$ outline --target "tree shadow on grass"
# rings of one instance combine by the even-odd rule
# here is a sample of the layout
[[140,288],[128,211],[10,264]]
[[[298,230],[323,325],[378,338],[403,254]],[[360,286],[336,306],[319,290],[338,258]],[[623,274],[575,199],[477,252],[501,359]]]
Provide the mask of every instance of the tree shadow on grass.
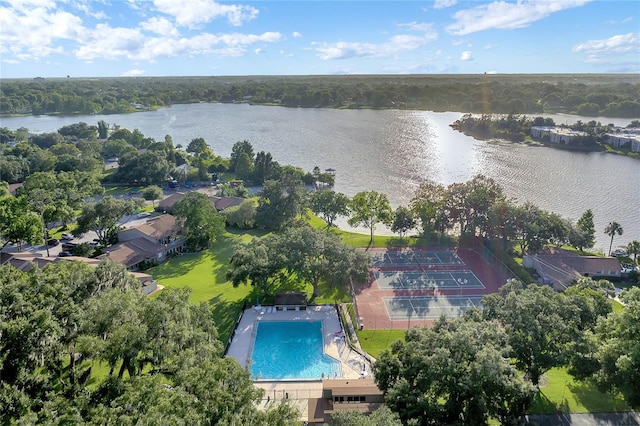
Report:
[[567,384],[567,388],[572,394],[576,401],[585,407],[585,412],[612,412],[627,411],[631,409],[627,404],[621,394],[612,394],[600,391],[593,382],[586,381],[582,382],[576,381],[576,382]]
[[225,346],[234,328],[236,322],[240,316],[244,302],[243,300],[235,301],[226,301],[221,299],[221,296],[217,295],[208,301],[212,313],[214,324],[218,332],[219,339]]
[[528,411],[529,413],[542,414],[556,414],[560,412],[557,407],[542,391],[538,391],[534,396],[530,407]]
[[168,279],[183,276],[187,274],[200,263],[204,261],[203,255],[207,252],[199,252],[197,253],[190,253],[179,255],[170,259],[162,265],[149,269],[148,272],[153,275],[156,280]]

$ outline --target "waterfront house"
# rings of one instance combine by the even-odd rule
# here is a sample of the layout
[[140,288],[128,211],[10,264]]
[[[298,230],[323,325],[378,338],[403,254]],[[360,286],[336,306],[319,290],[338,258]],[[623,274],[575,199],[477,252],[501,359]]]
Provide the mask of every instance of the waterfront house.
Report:
[[527,268],[531,268],[535,270],[541,283],[552,285],[555,290],[559,291],[563,290],[574,281],[582,277],[590,277],[596,279],[615,279],[621,277],[621,270],[619,262],[616,258],[612,257],[592,256],[582,256],[570,251],[554,248],[549,248],[544,251],[533,255],[525,255],[523,258],[523,266]]

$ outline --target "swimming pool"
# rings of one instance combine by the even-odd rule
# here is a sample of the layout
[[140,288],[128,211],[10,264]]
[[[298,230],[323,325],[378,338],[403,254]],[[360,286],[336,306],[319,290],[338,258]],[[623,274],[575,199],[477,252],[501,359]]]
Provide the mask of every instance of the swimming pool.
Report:
[[258,323],[252,356],[251,372],[254,379],[321,379],[324,373],[324,377],[342,377],[341,363],[323,353],[322,321],[267,321]]

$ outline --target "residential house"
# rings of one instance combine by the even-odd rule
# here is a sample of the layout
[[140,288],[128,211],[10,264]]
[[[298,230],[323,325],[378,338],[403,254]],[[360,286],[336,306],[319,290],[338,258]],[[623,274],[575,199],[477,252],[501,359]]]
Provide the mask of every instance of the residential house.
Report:
[[109,247],[106,252],[97,257],[99,259],[108,258],[117,263],[124,265],[128,270],[133,272],[138,271],[146,265],[159,263],[166,259],[165,248],[162,244],[154,243],[143,237],[139,237],[128,241],[115,244]]
[[211,197],[214,206],[218,212],[221,212],[228,208],[236,206],[241,204],[246,200],[240,197],[232,197],[224,196],[222,197]]
[[151,218],[143,224],[136,227],[123,230],[118,233],[118,238],[119,242],[126,242],[140,238],[144,238],[151,242],[165,246],[165,256],[171,254],[180,253],[185,250],[185,237],[183,233],[182,221],[169,214],[161,214],[163,215]]
[[184,197],[185,193],[179,192],[175,192],[177,193],[172,194],[166,198],[160,201],[156,209],[161,212],[172,213],[175,203]]
[[308,400],[308,417],[309,424],[323,424],[329,422],[332,414],[339,411],[358,411],[364,414],[369,414],[379,408],[384,402],[384,396],[382,391],[378,388],[373,379],[326,379],[322,381],[323,389],[321,398],[312,398]]
[[554,248],[549,248],[543,252],[532,255],[525,255],[523,258],[523,267],[534,269],[538,275],[541,283],[552,285],[555,290],[562,291],[575,280],[582,277],[591,277],[597,279],[605,279],[618,278],[622,275],[619,261],[613,257],[589,256],[581,256],[573,252]]

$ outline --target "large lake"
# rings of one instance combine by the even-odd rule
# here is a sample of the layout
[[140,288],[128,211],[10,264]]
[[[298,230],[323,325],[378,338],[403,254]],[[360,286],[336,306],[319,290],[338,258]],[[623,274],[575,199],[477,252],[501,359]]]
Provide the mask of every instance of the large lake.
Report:
[[[49,116],[1,118],[0,126],[14,130],[21,127],[43,132],[55,131],[65,125],[83,121],[93,125],[100,120],[133,130],[137,128],[146,135],[161,140],[169,133],[175,143],[185,146],[194,138],[202,136],[218,155],[228,156],[234,143],[245,139],[251,141],[255,151],[269,151],[280,164],[293,164],[310,172],[317,164],[321,169],[332,168],[337,170],[335,190],[351,196],[362,190],[376,190],[387,194],[393,206],[406,205],[421,182],[432,181],[447,184],[465,181],[480,173],[493,178],[502,185],[508,195],[521,202],[530,201],[542,208],[576,221],[586,209],[592,209],[595,217],[597,248],[608,251],[609,237],[603,233],[607,222],[614,220],[622,225],[625,234],[615,237],[614,246],[625,244],[634,239],[640,240],[640,160],[612,154],[572,152],[552,148],[478,141],[454,131],[448,126],[462,114],[396,110],[361,110],[299,109],[231,104],[191,104],[174,106],[154,111],[122,115],[57,117]],[[555,123],[572,123],[579,119],[588,122],[590,118],[554,114]],[[632,120],[624,119],[595,118],[599,121],[626,126]]]

